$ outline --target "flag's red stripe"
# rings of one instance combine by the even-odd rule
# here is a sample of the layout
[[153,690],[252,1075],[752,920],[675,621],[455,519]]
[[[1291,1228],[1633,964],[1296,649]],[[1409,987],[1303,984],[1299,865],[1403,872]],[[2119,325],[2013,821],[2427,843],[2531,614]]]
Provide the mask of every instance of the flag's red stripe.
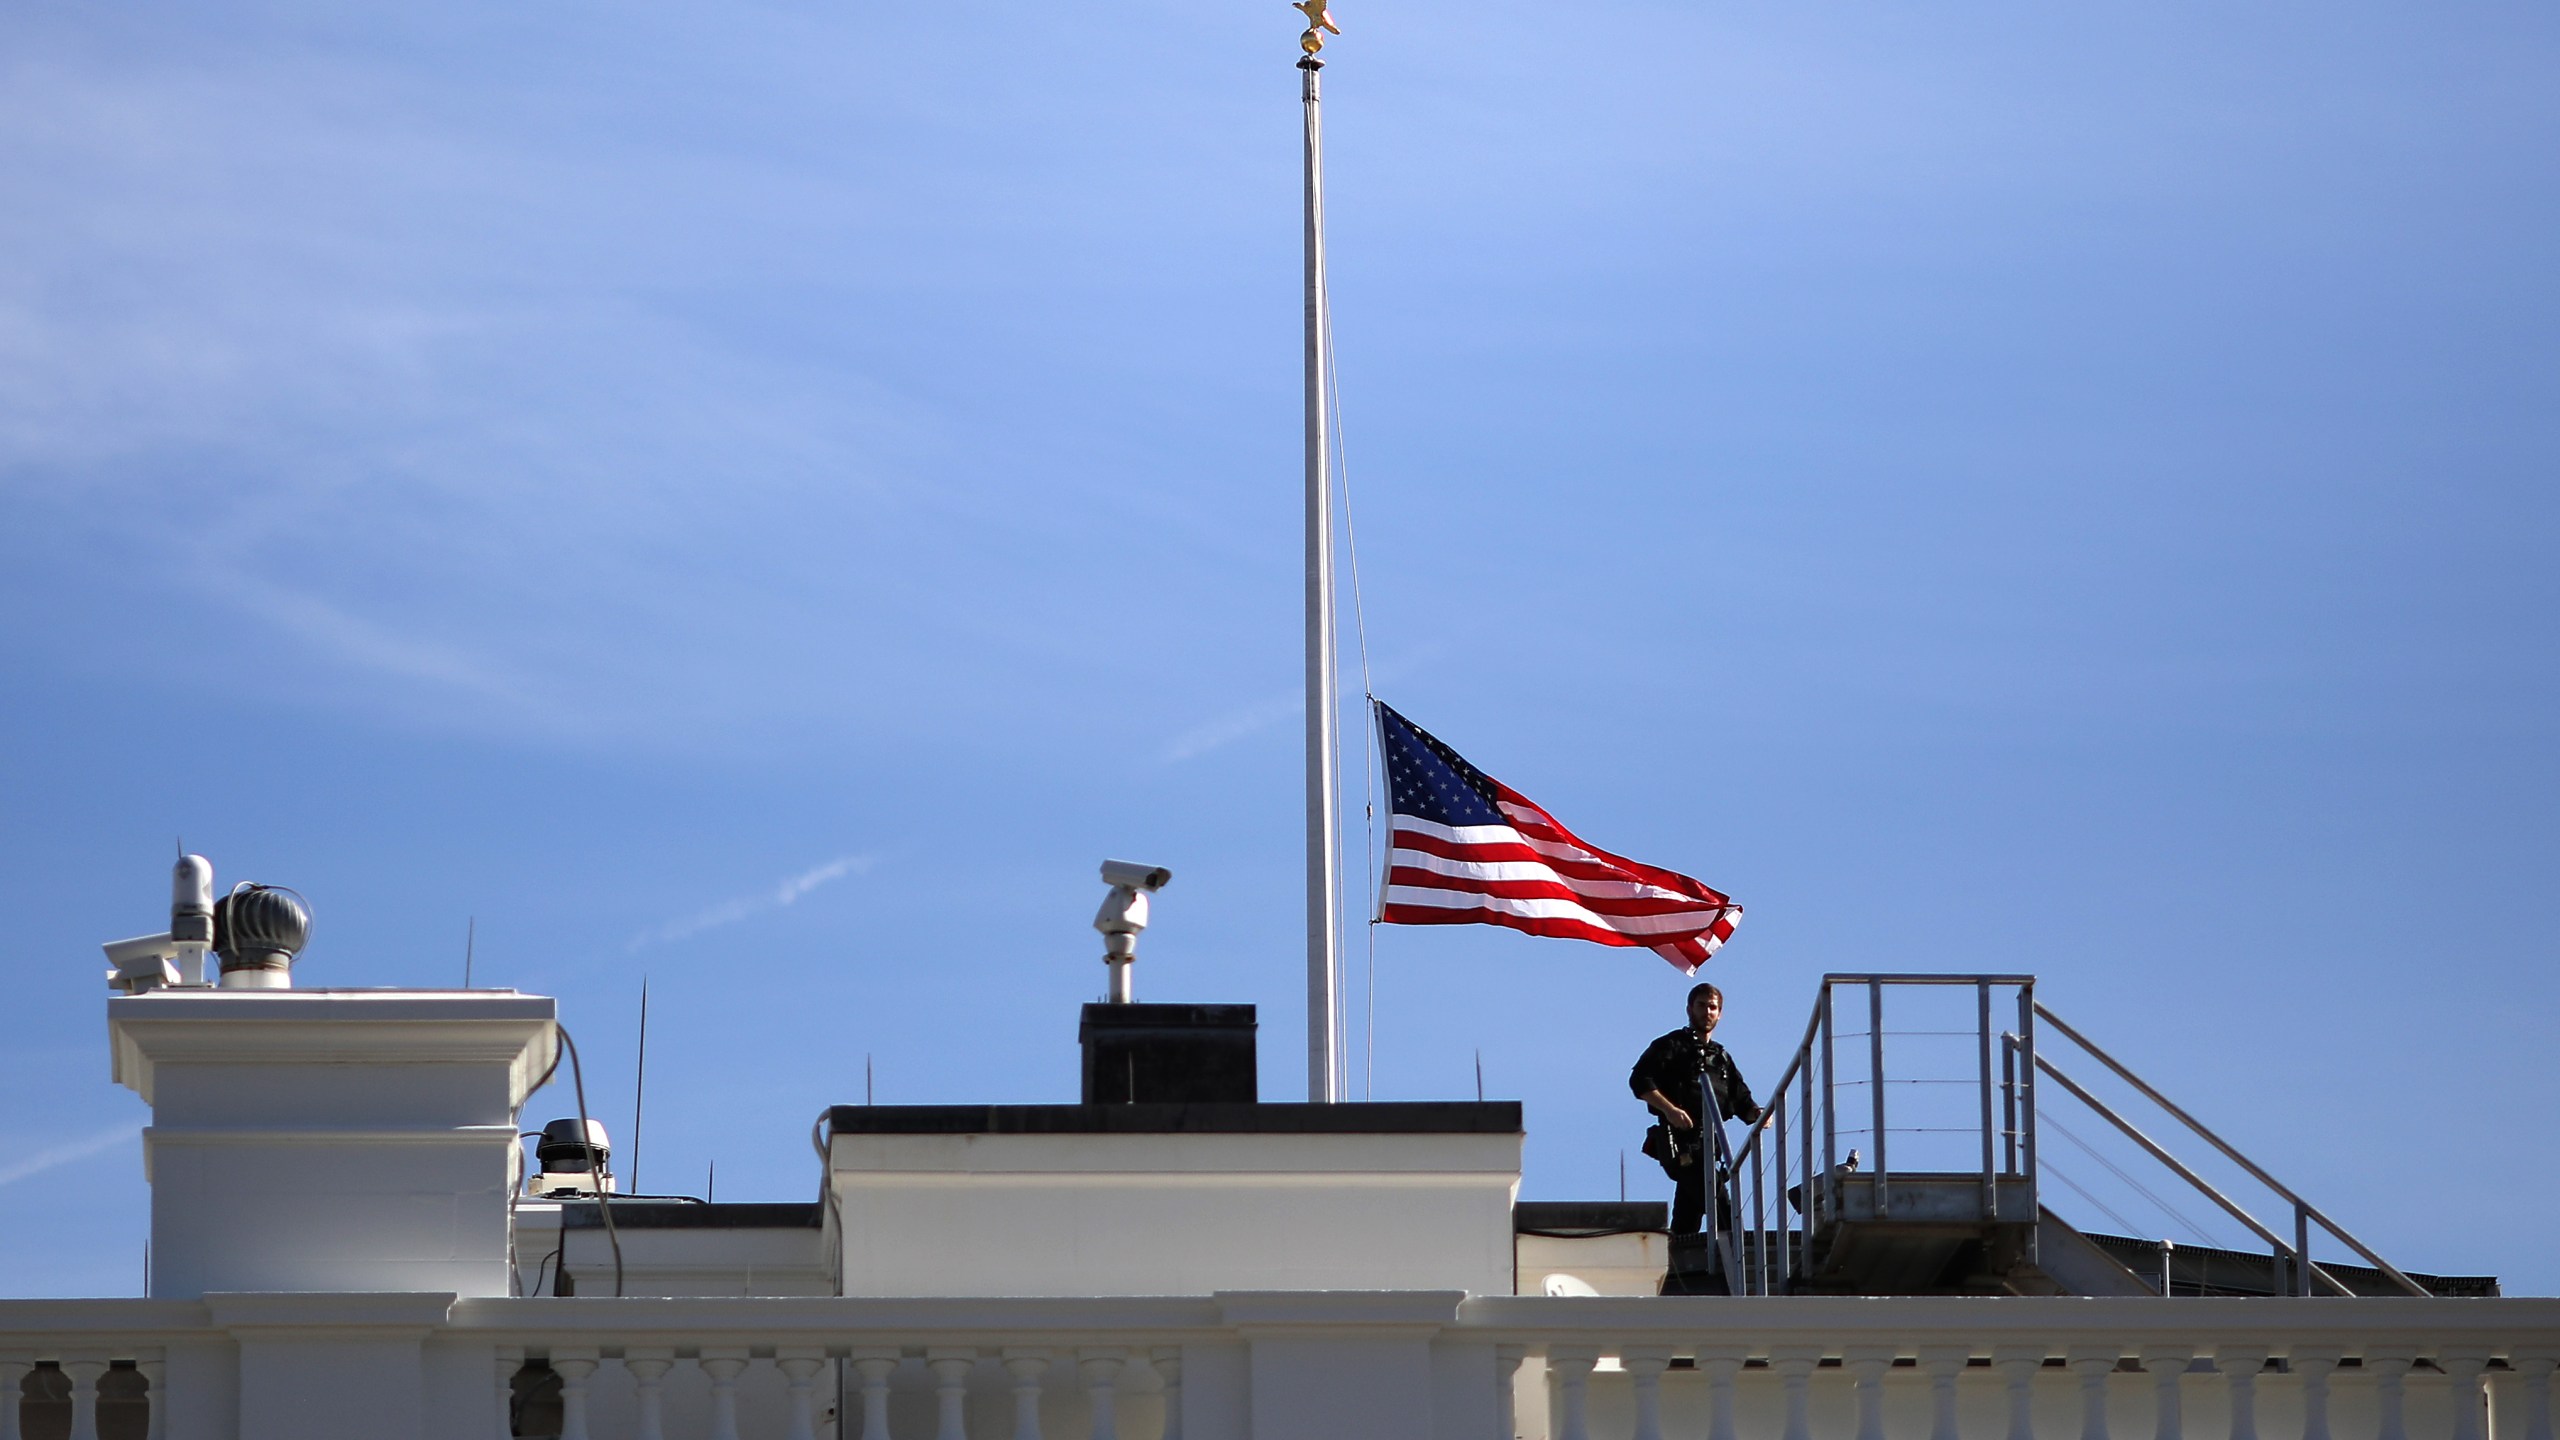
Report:
[[1628,867],[1595,860],[1564,859],[1525,843],[1455,841],[1421,830],[1397,826],[1390,832],[1394,849],[1418,851],[1456,861],[1476,863],[1507,862],[1544,865],[1567,877],[1589,880],[1656,885],[1710,904],[1726,903],[1728,898],[1694,883],[1671,885],[1638,873]]
[[1723,912],[1728,906],[1701,903],[1685,897],[1606,895],[1552,879],[1459,877],[1408,865],[1393,865],[1388,873],[1388,885],[1480,894],[1502,898],[1565,900],[1606,915],[1628,916],[1699,915],[1710,918]]

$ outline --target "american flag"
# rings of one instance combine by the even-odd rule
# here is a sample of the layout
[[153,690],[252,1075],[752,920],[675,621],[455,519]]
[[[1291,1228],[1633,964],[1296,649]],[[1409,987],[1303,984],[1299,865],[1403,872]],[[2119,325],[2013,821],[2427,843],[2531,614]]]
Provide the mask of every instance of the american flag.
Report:
[[1729,897],[1687,876],[1629,860],[1585,844],[1540,807],[1493,779],[1387,705],[1373,700],[1381,737],[1392,820],[1382,921],[1407,924],[1495,923],[1536,935],[1649,948],[1683,971],[1692,974],[1730,937],[1743,912]]

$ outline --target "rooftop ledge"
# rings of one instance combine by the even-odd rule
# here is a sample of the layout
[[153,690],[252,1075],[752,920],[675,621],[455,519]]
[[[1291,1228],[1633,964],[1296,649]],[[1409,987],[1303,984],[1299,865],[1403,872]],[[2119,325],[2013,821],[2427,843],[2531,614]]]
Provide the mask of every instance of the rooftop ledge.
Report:
[[1377,1134],[1522,1134],[1522,1106],[1516,1101],[1481,1102],[1269,1103],[1183,1103],[1006,1105],[836,1106],[829,1111],[830,1132],[843,1135],[1248,1134],[1372,1135]]

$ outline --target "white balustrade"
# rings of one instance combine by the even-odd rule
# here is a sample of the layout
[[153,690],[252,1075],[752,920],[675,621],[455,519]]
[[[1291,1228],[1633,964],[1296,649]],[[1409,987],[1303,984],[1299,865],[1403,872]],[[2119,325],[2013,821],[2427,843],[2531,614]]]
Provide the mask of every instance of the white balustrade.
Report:
[[2417,1355],[2414,1349],[2391,1347],[2369,1352],[2363,1357],[2363,1366],[2374,1378],[2375,1403],[2377,1412],[2377,1440],[2409,1440],[2405,1422],[2405,1377],[2414,1365]]
[[32,1355],[25,1352],[0,1352],[0,1440],[21,1440],[20,1422],[25,1381],[34,1368]]
[[[495,1349],[494,1372],[494,1440],[513,1440],[515,1432],[514,1419],[514,1380],[524,1364],[524,1348],[513,1346],[500,1346]],[[13,1434],[0,1440],[17,1440]]]
[[2082,1411],[2080,1440],[2109,1440],[2108,1410],[2110,1378],[2121,1360],[2120,1350],[2115,1346],[2092,1347],[2073,1347],[2066,1356],[2066,1368],[2079,1378]]
[[2217,1349],[2214,1357],[2216,1368],[2224,1376],[2229,1402],[2228,1440],[2258,1440],[2256,1420],[2256,1387],[2270,1354],[2264,1347],[2225,1346]]
[[2196,1355],[2192,1348],[2179,1345],[2146,1346],[2141,1355],[2141,1365],[2153,1378],[2155,1394],[2155,1440],[2183,1440],[2183,1380]]
[[110,1362],[103,1356],[82,1353],[65,1357],[59,1363],[62,1370],[72,1381],[70,1440],[99,1440],[97,1425],[98,1382],[110,1367]]
[[1636,1414],[1633,1440],[1663,1440],[1660,1407],[1661,1378],[1673,1356],[1668,1348],[1629,1349],[1621,1358],[1621,1367],[1632,1378]]
[[1010,1379],[1014,1400],[1014,1421],[1013,1440],[1042,1440],[1041,1407],[1042,1395],[1041,1378],[1052,1362],[1046,1350],[1026,1348],[1007,1348],[1001,1354],[1002,1365]]
[[2552,1392],[2555,1367],[2560,1367],[2560,1348],[2524,1347],[2509,1356],[2509,1363],[2520,1375],[2526,1395],[2525,1440],[2554,1440]]
[[1856,1440],[1884,1440],[1884,1379],[1896,1357],[1893,1346],[1852,1346],[1844,1353],[1843,1364],[1851,1378],[1856,1408]]
[[137,1360],[136,1367],[145,1380],[148,1409],[146,1440],[166,1440],[166,1424],[169,1407],[165,1390],[166,1363],[164,1359],[146,1356]]
[[[1377,1349],[1363,1354],[1363,1298],[1326,1313],[1322,1344],[1259,1350],[1273,1323],[1220,1297],[1012,1300],[478,1300],[456,1303],[453,1323],[417,1342],[438,1368],[421,1370],[430,1437],[506,1435],[514,1385],[531,1355],[564,1440],[955,1440],[1007,1434],[1025,1440],[1252,1440],[1267,1397],[1344,1385],[1377,1387],[1378,1398],[1490,1429],[1501,1440],[2037,1440],[2037,1428],[2105,1440],[2136,1429],[2149,1391],[2151,1439],[2328,1440],[2555,1440],[2551,1399],[2560,1364],[2560,1302],[2158,1301],[1884,1300],[1451,1297],[1444,1317],[1417,1324],[1410,1296],[1378,1303]],[[0,1304],[0,1440],[144,1433],[142,1398],[154,1440],[341,1440],[266,1425],[253,1437],[185,1409],[185,1391],[209,1376],[217,1407],[245,1392],[218,1377],[228,1342],[203,1308],[142,1301],[131,1344],[113,1334],[120,1301]],[[827,1425],[837,1365],[860,1405]],[[437,1373],[468,1382],[442,1400]],[[44,1328],[55,1312],[80,1322]]]
[[2035,1440],[2033,1425],[2033,1389],[2046,1357],[2046,1347],[2006,1345],[1995,1348],[1992,1355],[1993,1367],[2003,1378],[2008,1414],[2006,1440]]
[[2329,1421],[2330,1382],[2343,1357],[2343,1351],[2326,1347],[2293,1348],[2288,1357],[2288,1366],[2299,1379],[2304,1414],[2302,1440],[2331,1440]]
[[589,1379],[600,1363],[600,1358],[595,1350],[555,1350],[548,1361],[554,1373],[559,1376],[563,1419],[559,1440],[592,1440],[587,1417],[587,1392]]
[[776,1363],[785,1378],[788,1392],[789,1416],[784,1440],[817,1440],[815,1378],[827,1365],[827,1356],[823,1347],[785,1347],[777,1352]]
[[1920,1347],[1916,1356],[1917,1362],[1930,1379],[1932,1420],[1930,1440],[1960,1440],[1957,1383],[1971,1356],[1969,1346],[1928,1345]]
[[1747,1351],[1732,1347],[1700,1347],[1693,1362],[1707,1377],[1709,1394],[1709,1440],[1738,1440],[1736,1421],[1736,1390],[1738,1377],[1747,1363]]
[[1517,1433],[1517,1375],[1528,1353],[1526,1345],[1502,1344],[1494,1347],[1496,1426],[1492,1440],[1513,1440]]
[[2440,1351],[2436,1358],[2437,1367],[2450,1379],[2451,1440],[2483,1440],[2484,1401],[2481,1382],[2491,1355],[2484,1349],[2458,1346]]
[[863,1403],[863,1422],[859,1434],[860,1440],[891,1440],[889,1409],[889,1386],[899,1362],[898,1350],[873,1347],[854,1350],[848,1358],[858,1377]]
[[1797,1346],[1773,1348],[1769,1356],[1769,1364],[1781,1377],[1785,1398],[1784,1440],[1812,1440],[1810,1424],[1810,1383],[1813,1372],[1823,1357],[1822,1349]]
[[975,1349],[936,1347],[926,1351],[926,1367],[932,1378],[936,1397],[937,1428],[936,1440],[968,1440],[965,1407],[969,1381],[976,1362]]
[[1555,1351],[1550,1356],[1549,1369],[1559,1387],[1562,1415],[1562,1423],[1558,1440],[1590,1440],[1587,1419],[1588,1383],[1599,1359],[1597,1350],[1575,1348]]
[[1110,1348],[1088,1348],[1078,1351],[1077,1365],[1087,1393],[1089,1415],[1088,1440],[1118,1440],[1116,1381],[1126,1362],[1127,1351]]
[[638,1348],[626,1351],[623,1364],[634,1381],[636,1416],[635,1440],[665,1440],[663,1386],[666,1375],[674,1367],[675,1355],[671,1349]]
[[1182,1440],[1183,1431],[1182,1394],[1182,1352],[1179,1346],[1155,1347],[1149,1352],[1152,1366],[1159,1378],[1162,1389],[1164,1419],[1159,1440]]
[[739,1376],[747,1368],[750,1357],[745,1348],[702,1349],[697,1360],[698,1367],[710,1378],[711,1420],[709,1440],[741,1440],[738,1424],[736,1385]]

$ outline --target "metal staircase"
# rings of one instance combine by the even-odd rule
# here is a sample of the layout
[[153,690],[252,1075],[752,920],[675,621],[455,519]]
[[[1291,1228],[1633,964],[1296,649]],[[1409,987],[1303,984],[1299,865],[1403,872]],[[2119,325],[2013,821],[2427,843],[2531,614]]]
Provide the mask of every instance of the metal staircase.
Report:
[[[2439,1294],[2388,1262],[2035,999],[2031,975],[1827,974],[1803,1040],[1771,1093],[1762,1123],[1738,1150],[1708,1234],[1677,1244],[1667,1292],[1899,1295],[1968,1294],[2160,1295],[2172,1271],[2164,1263],[2144,1273],[2126,1262],[2159,1242],[2084,1233],[2043,1204],[2039,1139],[2046,1084],[2107,1122],[2133,1146],[2269,1247],[2257,1264],[2258,1294]],[[2268,1225],[2058,1064],[2046,1047],[2065,1045],[2098,1065],[2263,1188],[2288,1210],[2289,1234]],[[2316,1229],[2372,1267],[2326,1266],[2310,1258]],[[1901,1009],[1924,1012],[1918,1024],[1888,1028]]]

